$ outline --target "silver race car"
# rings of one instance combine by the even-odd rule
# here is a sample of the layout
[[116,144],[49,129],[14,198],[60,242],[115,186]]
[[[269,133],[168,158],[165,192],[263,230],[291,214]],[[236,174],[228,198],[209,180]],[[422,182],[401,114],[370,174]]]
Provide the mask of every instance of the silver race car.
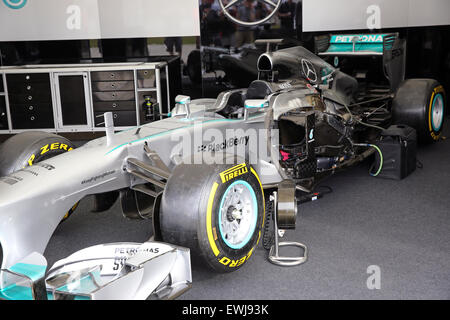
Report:
[[[402,41],[396,34],[383,34],[378,36],[358,35],[328,38],[319,53],[323,59],[300,46],[271,52],[274,40],[268,41],[268,51],[258,58],[258,78],[247,88],[223,92],[215,99],[192,99],[179,95],[168,118],[120,132],[115,134],[111,114],[105,114],[105,137],[93,140],[77,149],[65,138],[50,133],[28,132],[11,137],[0,148],[0,235],[1,279],[0,296],[8,297],[8,290],[15,285],[11,275],[27,279],[29,288],[36,279],[46,279],[40,289],[55,298],[67,296],[104,298],[128,282],[133,289],[131,297],[146,298],[166,290],[176,292],[177,283],[190,284],[190,265],[184,247],[189,248],[193,257],[217,272],[231,272],[243,266],[250,258],[261,239],[265,237],[264,230],[272,219],[279,229],[295,229],[298,192],[311,193],[322,178],[357,163],[378,152],[377,144],[384,129],[395,123],[413,127],[422,141],[430,142],[438,139],[443,126],[445,99],[444,89],[437,81],[428,79],[404,80]],[[112,272],[117,245],[108,245],[86,249],[58,263],[44,277],[42,267],[36,276],[27,266],[45,266],[41,257],[56,227],[74,211],[77,203],[88,195],[95,195],[95,211],[108,210],[119,197],[124,216],[131,219],[153,219],[153,242],[123,247],[137,248],[118,268],[117,273]],[[379,68],[387,75],[381,83],[362,82],[361,70],[356,78],[325,61],[328,57],[345,59],[365,56],[381,58]],[[157,248],[168,253],[155,255],[146,249]],[[372,174],[381,171],[382,161]]]

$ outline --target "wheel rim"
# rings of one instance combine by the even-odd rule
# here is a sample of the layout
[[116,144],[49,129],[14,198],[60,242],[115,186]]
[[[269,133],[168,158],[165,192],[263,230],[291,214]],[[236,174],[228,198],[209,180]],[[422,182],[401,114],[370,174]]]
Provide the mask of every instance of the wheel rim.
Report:
[[444,103],[443,98],[441,94],[437,94],[434,98],[432,103],[431,118],[432,126],[434,131],[436,131],[436,132],[440,130],[443,122],[444,112]]
[[230,247],[234,249],[239,249],[245,246],[250,240],[256,227],[258,209],[256,195],[253,189],[246,181],[238,180],[231,184],[227,189],[222,197],[219,209],[219,230],[223,241]]

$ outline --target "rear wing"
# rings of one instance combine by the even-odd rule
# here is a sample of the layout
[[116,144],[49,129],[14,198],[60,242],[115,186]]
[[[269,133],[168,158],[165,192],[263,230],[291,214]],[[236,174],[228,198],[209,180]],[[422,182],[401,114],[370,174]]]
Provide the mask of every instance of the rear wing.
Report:
[[392,91],[395,91],[399,85],[404,80],[405,74],[405,64],[406,40],[400,39],[398,33],[386,33],[382,34],[353,34],[331,35],[324,35],[315,37],[315,48],[316,54],[320,56],[343,57],[349,57],[380,56],[382,59],[382,66],[384,75],[389,80]]
[[329,35],[319,39],[319,37],[316,38],[316,47],[318,55],[325,56],[340,56],[383,55],[384,51],[392,50],[393,43],[397,37],[397,34],[353,34],[351,35]]

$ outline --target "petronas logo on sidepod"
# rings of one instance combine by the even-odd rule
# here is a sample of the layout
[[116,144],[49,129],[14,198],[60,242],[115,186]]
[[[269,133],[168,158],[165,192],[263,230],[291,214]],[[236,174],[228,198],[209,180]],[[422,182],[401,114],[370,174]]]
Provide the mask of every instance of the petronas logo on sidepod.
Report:
[[19,9],[25,6],[27,2],[27,0],[3,0],[4,4],[10,8],[13,9]]

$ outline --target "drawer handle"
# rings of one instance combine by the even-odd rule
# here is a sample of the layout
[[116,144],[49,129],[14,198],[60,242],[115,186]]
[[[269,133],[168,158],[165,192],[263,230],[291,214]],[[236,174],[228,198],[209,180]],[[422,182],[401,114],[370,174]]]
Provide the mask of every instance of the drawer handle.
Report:
[[114,114],[113,117],[116,118],[119,116],[116,114]]
[[33,117],[32,115],[30,118],[31,121],[34,121],[35,119],[34,115]]
[[29,80],[30,78],[30,76],[28,75],[26,75],[26,80]]
[[28,100],[32,100],[32,96],[30,96],[32,95],[28,96]]
[[112,72],[110,76],[112,77],[110,78],[112,78],[116,77],[115,76],[114,72],[113,74]]
[[25,88],[28,90],[32,89],[31,88],[31,86],[29,85]]
[[29,110],[33,110],[35,108],[33,106],[29,106]]
[[111,87],[115,87],[115,84],[111,84]]
[[113,108],[116,108],[117,106],[116,102],[115,104],[114,102],[112,105]]

